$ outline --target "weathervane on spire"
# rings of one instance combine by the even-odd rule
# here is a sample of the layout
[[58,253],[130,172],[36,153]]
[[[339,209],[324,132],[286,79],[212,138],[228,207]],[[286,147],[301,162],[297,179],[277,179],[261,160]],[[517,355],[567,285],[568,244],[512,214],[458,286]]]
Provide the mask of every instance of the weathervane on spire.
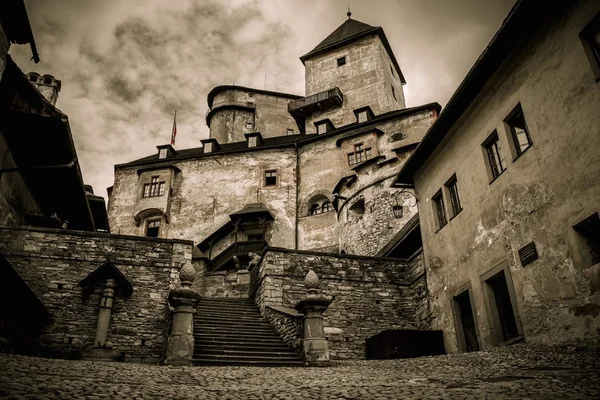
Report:
[[349,20],[350,19],[352,14],[350,10],[349,3],[348,5],[348,10],[347,15]]

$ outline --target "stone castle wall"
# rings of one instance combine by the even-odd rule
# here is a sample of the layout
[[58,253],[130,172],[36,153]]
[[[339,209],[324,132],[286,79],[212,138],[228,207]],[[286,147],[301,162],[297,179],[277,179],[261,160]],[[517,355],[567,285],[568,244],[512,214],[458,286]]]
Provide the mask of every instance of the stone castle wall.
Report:
[[178,280],[178,270],[191,258],[192,242],[185,241],[143,238],[83,232],[36,228],[14,228],[0,227],[0,251],[50,312],[54,322],[43,330],[41,338],[41,352],[45,355],[59,357],[69,357],[72,351],[91,347],[94,338],[101,294],[104,287],[102,284],[95,286],[92,293],[83,294],[79,282],[104,263],[107,256],[133,286],[133,292],[130,297],[116,296],[107,339],[114,344],[114,348],[126,353],[125,361],[135,362],[158,363],[163,355],[171,319],[167,299],[169,290],[175,287]]
[[[293,308],[296,303],[307,295],[304,278],[309,269],[313,269],[320,279],[320,288],[323,294],[333,297],[333,301],[324,315],[325,334],[329,341],[331,355],[333,359],[353,359],[365,357],[365,349],[364,340],[386,329],[399,329],[426,328],[417,317],[416,310],[422,311],[427,300],[426,296],[415,297],[412,289],[420,286],[413,279],[424,280],[424,275],[418,273],[411,263],[404,260],[353,256],[269,248],[265,252],[261,263],[253,273],[251,284],[254,290],[254,298],[264,316],[267,306]],[[284,329],[291,329],[288,322]]]

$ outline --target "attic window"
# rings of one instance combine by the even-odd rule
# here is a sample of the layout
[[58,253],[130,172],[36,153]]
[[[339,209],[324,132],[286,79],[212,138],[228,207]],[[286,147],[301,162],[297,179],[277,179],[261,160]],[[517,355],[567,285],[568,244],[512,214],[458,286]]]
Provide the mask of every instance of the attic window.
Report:
[[257,137],[255,136],[251,136],[249,137],[248,138],[248,147],[256,147],[257,145]]
[[342,66],[346,64],[346,57],[344,56],[337,59],[337,65],[338,67]]
[[33,82],[37,82],[37,76],[33,75],[32,74],[29,78],[30,81]]
[[329,119],[324,119],[326,120],[319,121],[314,123],[315,126],[317,130],[317,134],[323,134],[331,131],[335,128]]
[[287,128],[286,130],[286,134],[288,135],[292,135],[294,134],[294,130],[290,128]]
[[45,79],[44,77],[43,83],[46,84],[52,84],[52,79],[48,77],[46,77]]
[[159,159],[163,159],[167,157],[167,148],[161,148],[159,151]]
[[211,142],[207,142],[205,143],[204,144],[204,153],[211,153],[213,150],[213,143]]

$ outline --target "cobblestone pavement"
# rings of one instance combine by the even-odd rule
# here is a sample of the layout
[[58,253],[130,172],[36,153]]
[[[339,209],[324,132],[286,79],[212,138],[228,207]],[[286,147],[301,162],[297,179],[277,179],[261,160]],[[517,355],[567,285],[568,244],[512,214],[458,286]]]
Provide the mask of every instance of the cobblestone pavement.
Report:
[[553,399],[560,398],[569,399],[600,398],[600,353],[588,350],[544,349],[519,344],[513,346],[474,353],[400,360],[337,362],[326,368],[193,367],[173,367],[120,363],[108,363],[44,359],[11,355],[0,355],[0,398],[19,399],[407,399],[432,399],[441,398],[464,399]]

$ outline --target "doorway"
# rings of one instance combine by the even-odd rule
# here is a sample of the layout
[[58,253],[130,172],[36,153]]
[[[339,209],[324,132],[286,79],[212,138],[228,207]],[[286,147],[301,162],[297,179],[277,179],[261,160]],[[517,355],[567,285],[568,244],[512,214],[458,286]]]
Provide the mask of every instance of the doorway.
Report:
[[489,278],[485,280],[485,286],[494,335],[496,343],[505,344],[521,337],[518,320],[512,299],[511,298],[512,282],[510,282],[510,286],[507,278],[506,269],[502,269]]
[[468,352],[476,351],[480,350],[478,341],[475,321],[471,301],[470,290],[467,289],[453,298],[457,329],[457,336],[459,344],[463,351]]

